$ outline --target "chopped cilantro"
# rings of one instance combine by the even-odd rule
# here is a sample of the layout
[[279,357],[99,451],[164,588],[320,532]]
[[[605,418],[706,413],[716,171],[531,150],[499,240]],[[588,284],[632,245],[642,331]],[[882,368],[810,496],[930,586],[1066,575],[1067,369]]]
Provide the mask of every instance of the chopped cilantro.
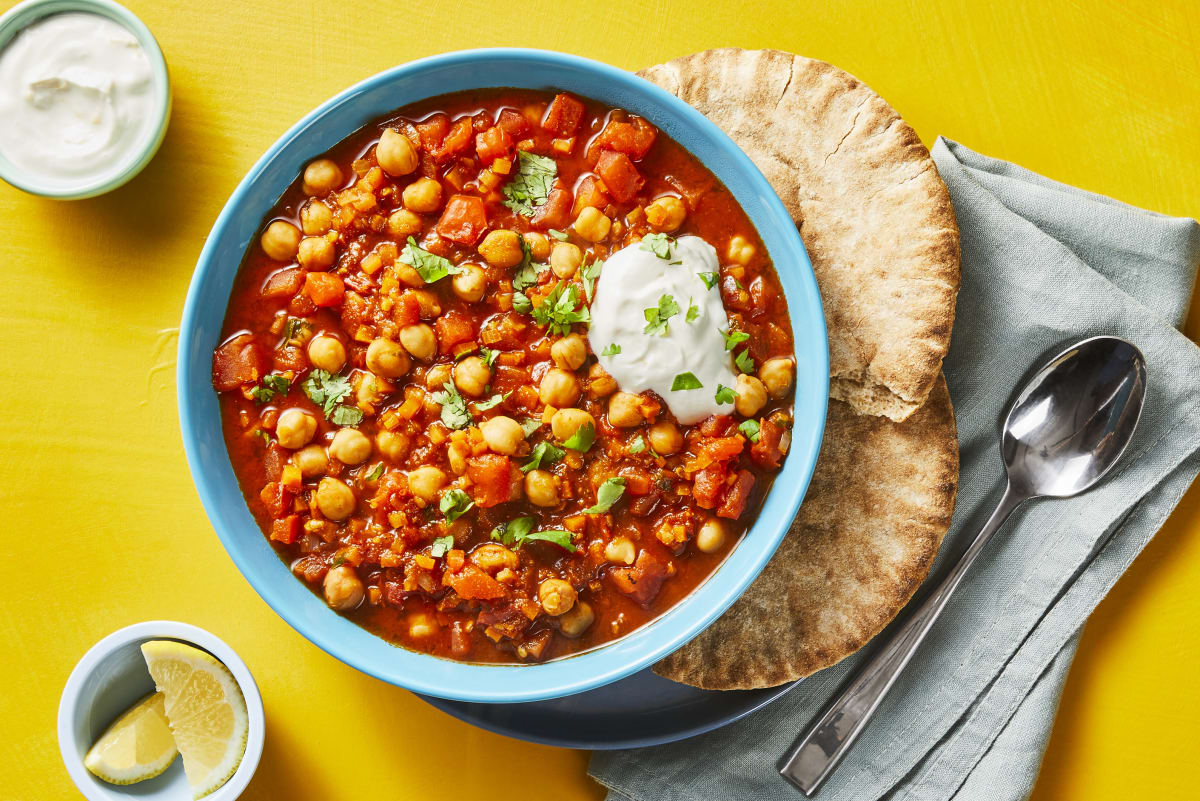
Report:
[[602,356],[614,356],[621,353],[621,346],[615,343],[611,343],[605,347],[601,353]]
[[594,441],[595,435],[595,427],[593,423],[589,422],[584,422],[563,444],[563,446],[579,452],[587,452],[591,447]]
[[548,529],[529,533],[518,542],[518,545],[528,541],[543,541],[550,542],[559,546],[570,552],[574,552],[576,548],[573,543],[574,535],[569,531],[561,529]]
[[698,274],[700,278],[705,285],[707,289],[711,290],[716,286],[719,281],[719,274],[715,272],[702,272]]
[[494,363],[499,354],[499,350],[495,350],[485,347],[480,347],[480,356],[488,367],[491,367]]
[[628,453],[633,454],[640,453],[646,450],[647,444],[643,436],[639,434],[628,447]]
[[529,314],[532,310],[532,304],[527,295],[520,291],[513,292],[513,298],[512,302],[514,312]]
[[271,435],[264,429],[259,428],[254,430],[254,434],[262,439],[266,445],[270,445],[272,441]]
[[326,371],[319,369],[315,369],[309,372],[309,377],[302,383],[301,388],[309,399],[314,403],[321,406],[326,417],[330,417],[338,403],[349,395],[352,388],[347,377],[333,375]]
[[385,467],[383,463],[380,463],[365,476],[365,480],[370,481],[376,481],[383,475]]
[[520,468],[522,472],[527,473],[535,469],[539,469],[544,461],[548,464],[561,460],[565,454],[563,450],[546,441],[537,444],[533,449],[530,455],[530,460]]
[[445,492],[440,499],[439,508],[448,522],[453,522],[474,506],[474,502],[464,490],[455,488]]
[[748,333],[737,331],[731,329],[727,332],[721,331],[725,341],[725,351],[731,351],[739,344],[751,338]]
[[753,359],[749,354],[748,348],[739,353],[735,358],[735,364],[741,372],[748,374],[752,374],[755,368],[755,363]]
[[608,512],[615,503],[624,494],[626,482],[624,478],[613,477],[606,480],[599,488],[597,492],[597,500],[595,505],[582,511],[586,514],[600,514]]
[[503,395],[495,394],[486,401],[476,403],[476,410],[483,411],[489,410],[497,406],[507,398],[512,392]]
[[328,417],[330,421],[339,426],[357,426],[364,418],[364,414],[362,410],[356,407],[342,404],[336,407]]
[[526,438],[543,425],[542,420],[535,418],[525,418],[527,419],[520,424],[523,430]]
[[454,539],[452,535],[445,536],[436,538],[433,542],[431,547],[430,556],[437,558],[442,557],[454,544]]
[[736,400],[736,394],[734,390],[719,383],[715,395],[715,401],[718,405],[727,404],[733,404]]
[[642,331],[649,335],[665,336],[669,329],[668,322],[669,318],[676,315],[680,312],[680,308],[671,294],[665,294],[659,297],[657,307],[644,309],[644,314],[647,324]]
[[700,315],[700,309],[690,297],[689,300],[689,306],[687,310],[685,320],[689,323],[694,322]]
[[537,520],[531,516],[517,518],[505,524],[498,525],[490,532],[490,539],[499,541],[508,546],[519,546],[530,540],[551,542],[571,552],[577,550],[573,544],[574,535],[564,530],[548,530],[537,532],[532,530]]
[[675,376],[672,383],[671,391],[685,391],[699,389],[704,386],[697,377],[691,372],[685,372]]
[[463,268],[452,263],[447,259],[420,248],[414,237],[409,236],[405,247],[399,256],[398,260],[415,268],[426,283],[433,283],[449,275],[462,273]]
[[647,235],[641,240],[640,249],[650,252],[662,259],[667,260],[672,259],[672,247],[674,240],[665,234],[661,233],[653,233]]
[[465,401],[452,382],[448,380],[443,385],[445,391],[433,393],[432,400],[441,405],[441,422],[451,429],[461,429],[470,426],[475,421],[467,408]]
[[544,300],[532,313],[535,322],[548,328],[548,333],[565,335],[570,333],[572,325],[576,323],[590,323],[590,310],[580,302],[578,287],[573,284],[566,286],[561,282],[556,284]]
[[602,261],[596,261],[581,267],[581,276],[587,301],[591,303],[593,299],[595,287],[595,280],[599,275],[604,262]]
[[266,403],[278,396],[286,395],[290,385],[288,379],[280,375],[271,374],[263,377],[262,384],[253,388],[250,393],[252,398],[258,403]]
[[547,233],[554,238],[560,241],[566,241],[568,238],[568,234],[563,231],[558,230],[554,229],[549,229]]
[[758,422],[753,419],[747,419],[738,426],[739,431],[743,434],[753,443],[758,443],[760,432],[760,426]]
[[540,275],[550,269],[549,265],[533,261],[532,250],[524,237],[520,237],[520,244],[522,249],[523,257],[514,274],[513,281],[513,287],[518,290],[526,289],[537,284]]
[[513,211],[527,217],[533,217],[536,210],[546,203],[554,181],[557,176],[557,164],[553,159],[537,155],[520,149],[517,153],[518,163],[517,175],[501,190],[506,198],[503,204]]

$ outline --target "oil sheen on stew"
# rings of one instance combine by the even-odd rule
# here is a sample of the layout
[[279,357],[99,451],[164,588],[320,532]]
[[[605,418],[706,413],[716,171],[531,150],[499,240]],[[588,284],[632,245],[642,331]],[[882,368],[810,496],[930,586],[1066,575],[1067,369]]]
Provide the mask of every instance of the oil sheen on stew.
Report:
[[[642,118],[569,94],[487,89],[425,100],[361,130],[309,165],[272,211],[239,270],[213,367],[230,457],[250,509],[290,570],[338,612],[398,645],[448,658],[481,662],[536,662],[576,653],[627,634],[673,606],[715,570],[751,523],[789,447],[794,375],[793,344],[781,287],[758,235],[732,196],[701,163]],[[726,320],[707,363],[729,373],[731,386],[682,385],[719,411],[685,426],[660,393],[623,391],[599,360],[621,358],[614,343],[590,342],[591,314],[607,259],[624,249],[666,281],[688,267],[676,253],[710,254],[713,271],[694,274],[695,296],[660,299],[626,340],[630,360],[645,343],[649,352],[716,315]],[[705,290],[715,302],[698,318]]]

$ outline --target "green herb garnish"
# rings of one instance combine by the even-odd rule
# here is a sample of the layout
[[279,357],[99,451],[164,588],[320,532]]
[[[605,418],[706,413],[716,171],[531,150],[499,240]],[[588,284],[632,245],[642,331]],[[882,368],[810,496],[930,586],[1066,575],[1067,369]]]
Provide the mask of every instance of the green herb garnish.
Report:
[[633,442],[628,447],[628,452],[631,454],[635,454],[640,453],[646,450],[647,446],[646,440],[639,434]]
[[641,240],[640,249],[651,252],[658,257],[667,260],[672,258],[672,247],[674,240],[665,234],[661,233],[653,233],[647,235]]
[[600,514],[608,512],[611,508],[624,494],[626,482],[624,478],[614,477],[608,479],[598,488],[596,504],[582,511],[586,514]]
[[521,424],[524,434],[526,438],[542,426],[542,421],[537,418],[526,418]]
[[365,476],[365,480],[372,482],[376,481],[383,475],[385,468],[383,463],[380,463]]
[[554,238],[560,241],[565,241],[568,239],[568,235],[566,232],[554,229],[550,229],[546,232]]
[[309,377],[301,384],[301,388],[309,399],[314,403],[321,406],[326,417],[330,417],[338,403],[351,393],[352,388],[348,378],[341,376],[336,376],[318,368],[309,372]]
[[513,288],[519,290],[523,290],[538,284],[539,276],[550,269],[549,265],[540,263],[534,262],[531,249],[524,237],[520,237],[520,243],[523,254],[522,262],[518,265],[513,278]]
[[731,351],[739,344],[746,341],[750,338],[749,333],[731,330],[727,332],[721,331],[724,338],[726,351]]
[[448,522],[453,522],[474,506],[474,502],[464,490],[455,488],[445,492],[440,499],[439,508]]
[[644,309],[644,314],[647,324],[642,331],[649,335],[665,336],[669,331],[668,320],[680,312],[680,308],[672,296],[667,293],[659,297],[657,307]]
[[448,380],[443,385],[444,391],[432,394],[432,400],[441,405],[441,421],[448,427],[452,429],[468,428],[475,421],[467,408],[465,401],[452,382]]
[[537,155],[520,149],[517,153],[518,165],[517,175],[501,190],[506,198],[504,205],[517,213],[527,217],[533,217],[536,210],[545,204],[557,175],[557,164],[553,159]]
[[595,426],[590,422],[584,422],[563,444],[564,447],[581,452],[587,452],[591,447],[594,441],[595,435]]
[[715,401],[718,405],[727,404],[733,404],[736,400],[736,394],[734,390],[719,383],[715,395]]
[[478,402],[476,404],[476,410],[483,411],[489,410],[497,406],[506,399],[512,392],[503,395],[495,394],[486,401]]
[[690,297],[689,300],[689,306],[685,318],[686,322],[691,323],[695,321],[700,315],[700,309]]
[[430,555],[435,558],[439,558],[445,555],[446,552],[454,546],[454,539],[452,535],[446,535],[446,536],[435,538],[431,546]]
[[589,304],[592,302],[595,288],[595,281],[599,275],[603,265],[604,261],[595,261],[581,268],[581,276],[586,298]]
[[514,312],[529,314],[532,310],[532,304],[527,295],[520,291],[513,292],[513,298],[512,302]]
[[532,530],[537,520],[533,516],[517,518],[505,524],[495,527],[490,534],[491,539],[499,541],[508,546],[520,546],[529,540],[551,542],[571,552],[577,550],[573,544],[574,535],[568,531],[556,529],[535,532]]
[[605,347],[601,353],[602,356],[614,356],[621,353],[621,346],[615,343],[611,343]]
[[755,367],[755,363],[753,359],[749,354],[749,350],[747,349],[739,353],[735,358],[735,364],[741,372],[748,374],[753,374]]
[[263,377],[262,384],[253,388],[250,393],[256,403],[266,403],[278,396],[286,395],[290,385],[288,379],[280,375],[271,374]]
[[692,372],[685,372],[675,376],[672,383],[671,391],[688,391],[702,388],[703,384],[699,380]]
[[760,435],[760,426],[758,422],[753,419],[747,419],[738,426],[738,430],[748,438],[753,443],[757,443]]
[[433,283],[449,275],[462,273],[464,268],[453,264],[447,259],[420,248],[414,237],[409,236],[405,247],[399,256],[398,260],[415,268],[426,283]]
[[548,464],[561,460],[565,454],[563,450],[546,441],[537,444],[533,449],[530,455],[530,460],[520,468],[521,471],[527,473],[535,469],[539,469],[544,461]]
[[698,274],[700,278],[705,285],[707,289],[711,290],[716,286],[719,281],[719,274],[715,272],[702,272]]
[[491,367],[494,363],[499,354],[499,350],[495,350],[485,347],[480,347],[480,356],[488,367]]
[[577,286],[573,284],[565,287],[561,282],[556,284],[544,301],[532,313],[534,321],[540,325],[548,327],[548,333],[565,335],[570,333],[572,325],[576,323],[589,323],[591,319],[588,307],[581,304]]
[[338,405],[328,417],[330,421],[339,426],[357,426],[364,418],[364,414],[362,410],[356,407],[345,405]]

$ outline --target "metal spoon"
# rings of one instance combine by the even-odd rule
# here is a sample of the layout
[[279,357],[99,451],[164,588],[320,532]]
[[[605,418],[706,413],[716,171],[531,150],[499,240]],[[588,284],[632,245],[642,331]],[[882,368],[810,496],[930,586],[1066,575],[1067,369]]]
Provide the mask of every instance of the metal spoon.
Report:
[[998,506],[958,561],[903,625],[863,665],[845,690],[799,739],[780,764],[779,773],[811,798],[847,753],[932,626],[978,555],[1017,506],[1034,497],[1066,498],[1095,486],[1116,464],[1131,439],[1142,409],[1147,382],[1143,353],[1126,340],[1104,336],[1084,340],[1065,349],[1040,368],[1018,394],[1009,409],[1002,431],[1001,448],[1008,484]]

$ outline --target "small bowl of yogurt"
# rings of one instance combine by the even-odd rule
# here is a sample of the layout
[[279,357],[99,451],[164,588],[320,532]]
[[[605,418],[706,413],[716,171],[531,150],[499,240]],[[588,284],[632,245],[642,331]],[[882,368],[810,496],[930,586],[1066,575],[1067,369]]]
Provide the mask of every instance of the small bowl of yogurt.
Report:
[[165,136],[171,109],[170,82],[163,54],[151,32],[132,12],[109,0],[26,0],[0,16],[0,178],[26,192],[56,199],[79,199],[103,194],[126,183],[152,159]]

